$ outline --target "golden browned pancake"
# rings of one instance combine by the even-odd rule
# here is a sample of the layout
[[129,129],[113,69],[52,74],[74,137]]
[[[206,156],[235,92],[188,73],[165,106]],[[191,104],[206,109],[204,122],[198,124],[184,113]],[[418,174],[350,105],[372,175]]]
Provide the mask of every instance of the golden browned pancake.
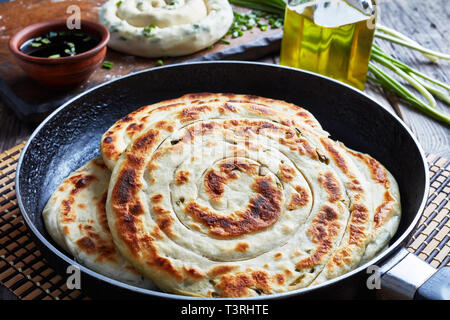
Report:
[[[256,97],[215,94],[197,94],[143,108],[117,122],[102,138],[102,154],[114,168],[108,192],[107,215],[111,232],[118,249],[140,272],[166,291],[189,295],[229,297],[264,295],[288,291],[320,283],[349,271],[379,250],[378,235],[395,232],[400,214],[398,190],[392,176],[388,175],[391,187],[382,186],[370,175],[370,167],[364,164],[368,156],[356,156],[339,143],[332,141],[312,116],[300,107],[280,101]],[[390,215],[376,213],[387,190],[393,199],[391,205],[396,208]]]
[[80,263],[106,276],[134,285],[147,288],[155,288],[151,281],[142,277],[131,264],[127,262],[116,248],[112,239],[106,217],[105,206],[108,186],[111,173],[100,158],[96,158],[87,163],[64,180],[52,195],[43,211],[43,218],[47,230],[57,244],[67,251]]

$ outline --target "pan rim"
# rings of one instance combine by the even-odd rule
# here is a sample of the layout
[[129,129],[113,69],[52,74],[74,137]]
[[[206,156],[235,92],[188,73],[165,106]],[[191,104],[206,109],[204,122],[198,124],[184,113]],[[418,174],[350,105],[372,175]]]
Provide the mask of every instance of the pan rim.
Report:
[[[17,164],[15,182],[16,195],[19,207],[26,224],[28,228],[39,241],[66,263],[70,265],[76,265],[83,273],[125,290],[139,293],[148,297],[163,298],[179,300],[200,300],[204,301],[239,300],[258,300],[281,299],[304,295],[306,293],[330,286],[340,281],[351,277],[359,273],[364,270],[369,266],[379,264],[401,248],[403,243],[412,232],[418,223],[424,209],[429,191],[429,173],[424,150],[413,133],[399,117],[376,100],[365,93],[346,84],[331,78],[311,72],[284,66],[261,62],[245,61],[222,60],[220,61],[204,61],[186,62],[151,68],[131,73],[127,75],[110,80],[87,90],[70,99],[55,110],[43,120],[41,124],[36,128],[28,139],[21,153]],[[31,142],[34,138],[49,121],[73,102],[85,95],[102,87],[118,81],[144,73],[157,71],[161,69],[184,67],[185,66],[205,65],[206,64],[237,64],[259,66],[282,70],[284,69],[306,74],[313,77],[317,77],[332,82],[336,85],[345,87],[371,101],[390,115],[409,135],[418,149],[425,172],[425,184],[424,192],[420,206],[413,220],[406,229],[391,246],[364,264],[342,275],[315,286],[302,288],[296,290],[263,296],[239,298],[214,298],[187,296],[146,289],[124,283],[114,279],[105,276],[78,263],[56,247],[37,229],[24,208],[20,191],[20,174],[24,157]]]

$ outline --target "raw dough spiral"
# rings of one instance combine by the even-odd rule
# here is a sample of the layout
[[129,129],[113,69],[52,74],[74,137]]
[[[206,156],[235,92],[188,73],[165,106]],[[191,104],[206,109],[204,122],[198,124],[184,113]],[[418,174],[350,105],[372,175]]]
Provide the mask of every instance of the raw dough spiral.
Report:
[[226,34],[233,21],[233,11],[227,0],[123,0],[108,0],[101,8],[98,15],[100,23],[106,26],[110,32],[110,40],[108,46],[116,50],[133,55],[151,58],[169,56],[178,56],[190,54],[212,45]]

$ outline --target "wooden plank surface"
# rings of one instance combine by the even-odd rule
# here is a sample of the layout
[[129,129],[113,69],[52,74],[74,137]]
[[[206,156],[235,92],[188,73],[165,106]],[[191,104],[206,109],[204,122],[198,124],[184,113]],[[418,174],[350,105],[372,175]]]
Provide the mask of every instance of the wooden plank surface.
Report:
[[[444,0],[421,1],[417,0],[379,0],[380,16],[381,23],[411,37],[425,47],[450,54],[450,1]],[[425,151],[434,154],[450,158],[450,128],[424,115],[392,96],[383,95],[398,112],[419,140]],[[445,83],[450,83],[450,61],[439,60],[438,65],[432,63],[424,56],[407,48],[377,39],[376,41],[385,51],[414,68]],[[450,106],[438,101],[438,107],[450,113]]]

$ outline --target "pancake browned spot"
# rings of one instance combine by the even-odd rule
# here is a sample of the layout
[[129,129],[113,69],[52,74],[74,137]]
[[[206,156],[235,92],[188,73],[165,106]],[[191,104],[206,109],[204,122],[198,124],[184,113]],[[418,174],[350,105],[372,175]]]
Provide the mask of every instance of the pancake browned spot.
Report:
[[330,202],[335,202],[339,200],[342,196],[342,192],[338,182],[333,173],[328,171],[324,174],[320,174],[319,177],[319,181],[326,191],[328,195],[328,198]]
[[189,181],[189,177],[190,173],[189,171],[181,170],[177,172],[175,176],[175,184],[178,185],[182,185],[188,182]]
[[97,178],[92,175],[80,174],[68,178],[68,180],[73,187],[72,188],[70,193],[71,195],[75,195],[79,193],[81,191],[89,186],[93,181],[97,180]]
[[298,193],[294,193],[292,194],[290,202],[287,204],[286,208],[289,210],[294,210],[304,206],[308,203],[309,197],[307,191],[303,188],[299,186],[296,187]]
[[350,237],[349,244],[353,244],[357,245],[365,241],[366,237],[366,229],[365,225],[369,217],[368,209],[364,206],[359,204],[354,204],[351,209],[350,232]]
[[106,212],[106,207],[105,209],[107,197],[107,192],[105,192],[97,203],[96,206],[97,206],[97,210],[98,220],[100,225],[105,232],[109,233],[110,231],[107,219]]
[[245,242],[240,242],[236,245],[235,250],[235,251],[244,252],[248,250],[249,248],[249,244]]
[[205,182],[206,190],[211,197],[213,199],[217,199],[221,197],[224,191],[224,183],[226,182],[226,178],[223,177],[219,175],[213,170],[211,168],[205,176]]
[[277,220],[281,213],[281,203],[282,193],[270,177],[256,177],[251,189],[257,192],[257,195],[251,198],[247,209],[243,212],[238,211],[233,214],[238,218],[231,218],[232,215],[222,216],[210,211],[207,207],[204,207],[195,202],[189,202],[185,208],[185,212],[191,215],[194,219],[208,227],[210,233],[217,236],[224,237],[232,237],[261,230],[266,228],[273,224]]
[[144,250],[143,253],[145,255],[145,259],[147,264],[154,267],[168,275],[179,281],[183,281],[184,277],[182,273],[175,267],[172,264],[168,258],[160,256],[158,253],[156,248],[153,243],[153,239],[147,235],[143,235],[139,240]]
[[95,254],[97,250],[96,249],[95,243],[92,240],[92,239],[86,236],[81,238],[76,242],[76,243],[81,250],[89,254]]
[[195,120],[199,119],[200,115],[205,112],[211,110],[211,108],[205,105],[202,106],[190,107],[189,107],[182,110],[181,111],[178,116],[180,118],[181,122],[186,122]]
[[318,245],[313,254],[306,258],[299,261],[296,265],[298,269],[311,268],[319,264],[333,246],[334,239],[339,232],[339,226],[337,223],[338,214],[334,209],[328,206],[324,206],[317,217],[313,221],[311,225],[308,229],[307,234],[311,237],[313,242]]
[[156,220],[157,224],[162,231],[172,238],[176,238],[176,234],[173,231],[171,227],[173,223],[173,219],[170,214],[171,212],[159,206],[153,206],[153,210],[156,216]]
[[351,150],[347,149],[348,152],[354,156],[364,161],[369,169],[371,174],[372,179],[376,181],[376,182],[385,186],[385,188],[389,188],[390,183],[388,178],[386,169],[375,159],[367,155],[355,152]]
[[162,201],[163,197],[163,195],[161,194],[156,194],[151,197],[151,201],[154,203],[160,203]]
[[322,144],[327,150],[331,155],[333,157],[334,161],[337,165],[345,174],[349,173],[346,161],[345,160],[339,152],[334,146],[327,138],[322,138],[320,139]]
[[222,276],[221,281],[215,287],[221,291],[221,297],[228,297],[233,298],[247,296],[249,295],[249,288],[254,282],[250,276],[246,274],[239,274],[237,275],[229,275]]
[[276,274],[275,277],[276,280],[279,285],[281,285],[285,282],[285,278],[284,278],[283,274]]
[[384,195],[384,199],[382,203],[377,208],[374,217],[375,228],[377,228],[384,224],[384,222],[388,219],[392,212],[395,204],[395,199],[394,199],[389,191],[386,191]]
[[74,198],[73,197],[69,197],[68,199],[62,201],[61,206],[61,208],[62,222],[66,223],[73,222],[76,220],[76,215],[73,211],[71,206],[72,206],[74,202]]
[[295,175],[295,169],[287,165],[281,164],[280,165],[280,170],[281,180],[285,182],[289,182],[293,179]]
[[235,269],[236,269],[237,266],[223,265],[219,265],[211,268],[211,270],[209,270],[208,275],[215,277],[219,275],[228,273]]
[[204,276],[204,274],[200,271],[192,267],[186,268],[188,267],[183,266],[183,270],[186,275],[191,278],[196,279],[202,279]]

